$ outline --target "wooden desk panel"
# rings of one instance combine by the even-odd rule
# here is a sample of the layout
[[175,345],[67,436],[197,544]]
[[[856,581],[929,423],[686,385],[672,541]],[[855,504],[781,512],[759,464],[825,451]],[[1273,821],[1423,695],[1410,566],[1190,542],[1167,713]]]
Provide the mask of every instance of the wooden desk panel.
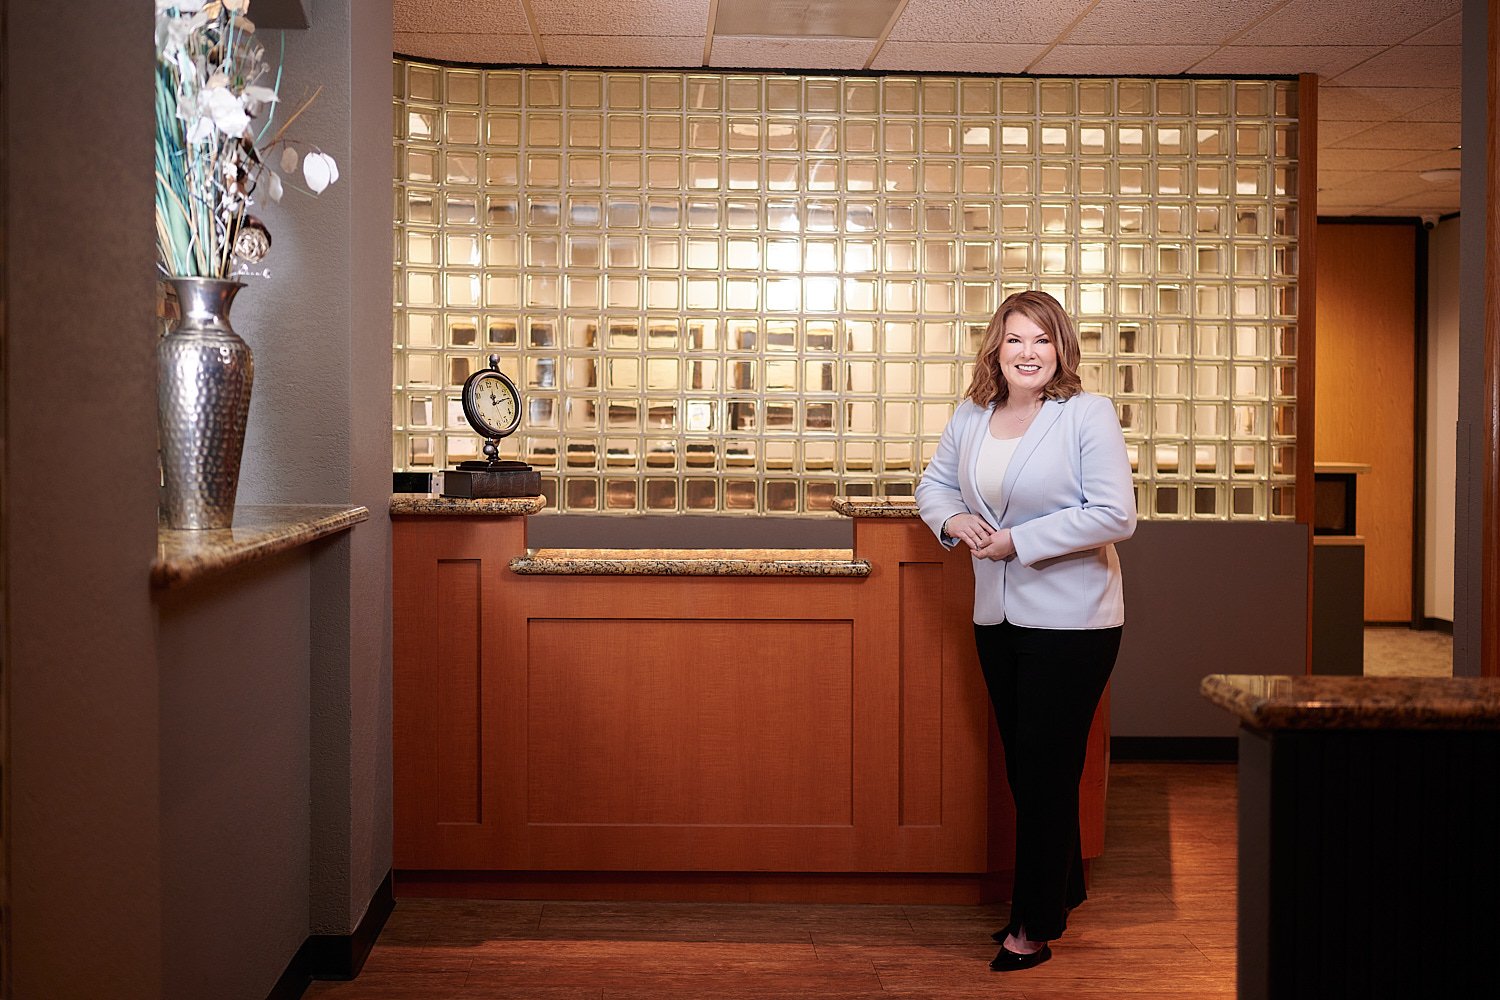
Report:
[[[979,899],[981,878],[1011,865],[1012,812],[971,635],[972,576],[968,554],[943,552],[919,522],[898,520],[856,521],[856,555],[872,564],[868,578],[517,576],[508,563],[525,551],[524,518],[394,518],[396,868],[408,871],[527,874],[533,895],[541,872],[607,879],[613,873],[804,873],[817,898],[837,898],[833,874],[967,878],[972,890],[955,898],[951,878],[934,880],[931,900]],[[1083,788],[1085,856],[1096,856],[1102,843],[1105,713],[1100,713]],[[920,884],[901,898],[924,899]]]

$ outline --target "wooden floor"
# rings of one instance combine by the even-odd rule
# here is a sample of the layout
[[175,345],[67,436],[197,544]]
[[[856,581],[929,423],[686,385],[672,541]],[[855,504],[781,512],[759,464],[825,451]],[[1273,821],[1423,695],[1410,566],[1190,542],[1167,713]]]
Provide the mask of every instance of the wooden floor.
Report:
[[1004,907],[526,902],[401,899],[359,978],[351,983],[315,983],[305,996],[322,1000],[446,1000],[450,998],[686,998],[815,997],[836,1000],[903,997],[1050,1000],[1233,998],[1235,978],[1236,790],[1233,764],[1117,764],[1111,769],[1106,854],[1094,864],[1089,901],[1072,914],[1067,935],[1054,944],[1054,960],[1033,970],[1001,975],[987,970],[995,949],[988,936],[1006,916]]

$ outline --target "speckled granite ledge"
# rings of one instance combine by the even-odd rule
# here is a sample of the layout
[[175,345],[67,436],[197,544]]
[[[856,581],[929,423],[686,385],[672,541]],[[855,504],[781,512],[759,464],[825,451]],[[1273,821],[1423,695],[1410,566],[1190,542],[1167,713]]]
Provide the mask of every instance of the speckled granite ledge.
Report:
[[1245,723],[1261,729],[1463,729],[1500,729],[1500,678],[1429,678],[1298,676],[1211,675],[1203,679],[1199,690],[1208,700],[1238,716]]
[[452,498],[430,493],[426,494],[393,494],[390,503],[390,514],[395,515],[513,516],[535,514],[544,509],[546,502],[545,497],[482,499]]
[[840,514],[853,518],[914,518],[919,516],[915,502],[912,498],[890,497],[835,497],[832,502],[833,509]]
[[869,562],[854,559],[852,551],[842,549],[536,549],[510,562],[512,572],[525,575],[606,575],[867,577],[870,572]]
[[369,510],[362,506],[316,505],[237,505],[232,528],[217,530],[175,530],[163,526],[159,528],[157,555],[151,567],[151,583],[156,588],[173,588],[224,570],[268,557],[351,527],[369,518]]

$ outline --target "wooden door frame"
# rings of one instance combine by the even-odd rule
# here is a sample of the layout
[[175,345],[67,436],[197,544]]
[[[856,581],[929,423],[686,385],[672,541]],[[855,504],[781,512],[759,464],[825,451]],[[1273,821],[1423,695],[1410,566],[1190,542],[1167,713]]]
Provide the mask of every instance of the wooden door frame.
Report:
[[1489,0],[1487,18],[1487,69],[1486,74],[1487,108],[1485,233],[1483,475],[1481,552],[1480,631],[1480,676],[1500,677],[1500,554],[1500,467],[1500,374],[1496,374],[1500,359],[1500,131],[1495,125],[1500,100],[1500,0]]

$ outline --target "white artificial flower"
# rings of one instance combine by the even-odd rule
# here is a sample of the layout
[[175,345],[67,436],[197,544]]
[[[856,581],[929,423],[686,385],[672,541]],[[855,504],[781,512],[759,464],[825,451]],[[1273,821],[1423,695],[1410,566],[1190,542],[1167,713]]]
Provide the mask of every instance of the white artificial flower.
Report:
[[213,125],[226,135],[236,139],[242,137],[249,125],[250,119],[242,105],[241,100],[226,87],[210,87],[198,93],[197,107],[200,117],[211,119]]
[[290,173],[296,171],[299,157],[296,149],[291,146],[286,146],[281,154],[280,163],[283,171]]
[[190,33],[187,21],[182,18],[159,14],[156,20],[155,40],[158,53],[168,62],[179,62]]
[[207,142],[214,132],[214,123],[211,118],[200,116],[189,118],[184,117],[188,124],[185,130],[185,141],[187,145],[192,146]]
[[266,169],[267,195],[272,202],[279,203],[283,194],[283,185],[281,179],[274,171]]
[[267,87],[256,85],[252,85],[244,88],[242,96],[246,103],[246,108],[249,114],[253,115],[259,112],[261,105],[275,103],[279,99],[276,90]]
[[310,152],[303,157],[303,175],[309,189],[315,194],[319,193],[339,178],[336,164],[332,157],[322,152]]

